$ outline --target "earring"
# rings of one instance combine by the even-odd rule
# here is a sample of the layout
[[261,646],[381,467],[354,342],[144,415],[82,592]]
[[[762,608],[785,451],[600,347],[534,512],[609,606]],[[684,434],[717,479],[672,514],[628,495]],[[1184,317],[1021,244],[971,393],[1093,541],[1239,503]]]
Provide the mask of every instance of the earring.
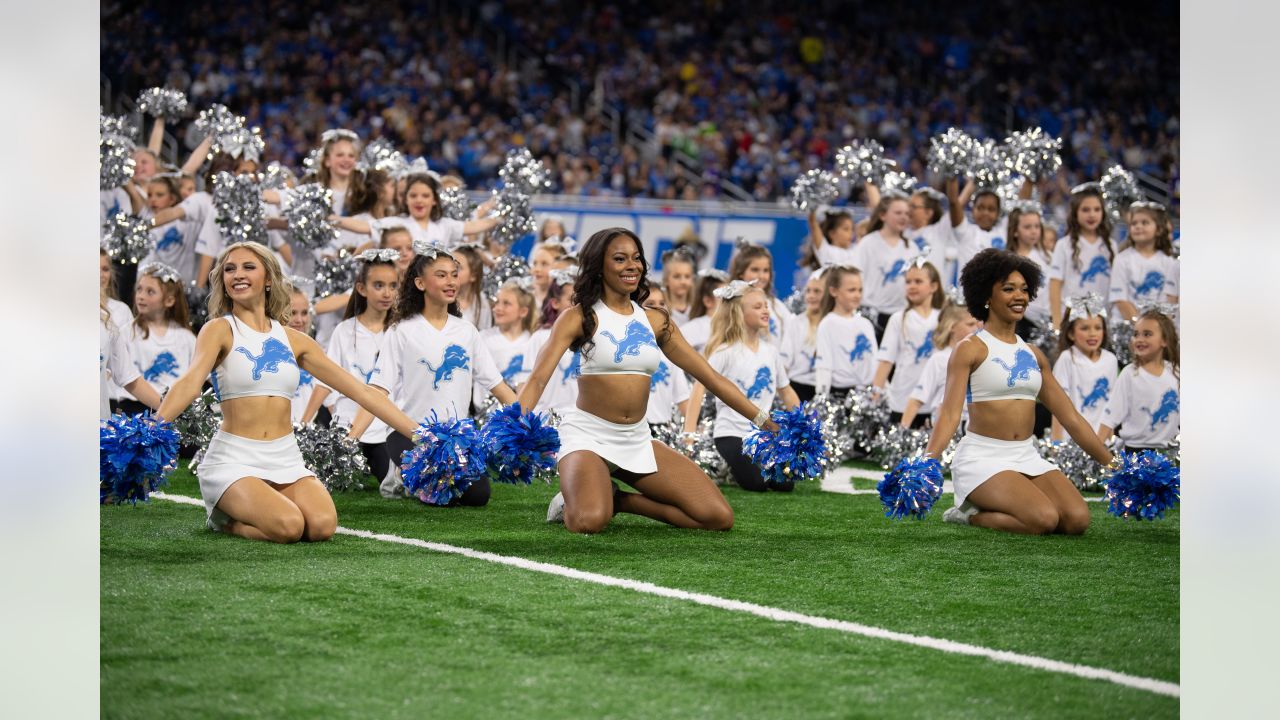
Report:
[[988,302],[984,304],[984,309],[989,309],[990,305],[989,306],[989,302]]
[[269,293],[271,291],[271,287],[272,286],[268,285],[265,287],[265,291]]

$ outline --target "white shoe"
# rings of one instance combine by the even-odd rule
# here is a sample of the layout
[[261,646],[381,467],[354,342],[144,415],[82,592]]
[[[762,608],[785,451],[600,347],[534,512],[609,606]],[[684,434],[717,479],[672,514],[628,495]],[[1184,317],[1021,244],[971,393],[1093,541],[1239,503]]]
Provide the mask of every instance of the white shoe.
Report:
[[562,493],[557,493],[553,498],[548,506],[546,520],[547,523],[563,523],[564,519],[564,498]]
[[960,506],[954,506],[946,510],[943,515],[944,522],[959,524],[964,525],[970,525],[969,521],[972,516],[978,512],[979,509],[966,501]]

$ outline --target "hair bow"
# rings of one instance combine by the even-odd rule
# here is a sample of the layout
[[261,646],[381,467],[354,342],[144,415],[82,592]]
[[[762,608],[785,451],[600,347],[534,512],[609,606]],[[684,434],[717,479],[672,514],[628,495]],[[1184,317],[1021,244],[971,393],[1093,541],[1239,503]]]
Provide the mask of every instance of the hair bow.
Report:
[[442,255],[456,260],[453,254],[446,249],[429,241],[421,239],[413,239],[412,246],[416,254],[428,257],[434,260]]
[[1140,302],[1137,307],[1139,316],[1151,312],[1160,314],[1170,318],[1174,317],[1177,310],[1177,306],[1173,304],[1156,301]]
[[734,280],[713,291],[713,295],[723,300],[727,300],[743,296],[750,290],[755,288],[755,281]]
[[1043,210],[1041,204],[1037,201],[1029,199],[1023,199],[1017,201],[1013,204],[1011,209],[1016,210],[1025,214],[1030,214],[1043,215]]
[[930,249],[930,247],[926,244],[922,250],[922,254],[917,255],[908,260],[904,269],[916,268],[917,269],[922,269],[929,261],[927,254]]
[[1074,195],[1083,192],[1093,191],[1102,194],[1102,184],[1096,181],[1090,181],[1078,185],[1070,189],[1070,194]]
[[154,277],[163,282],[182,282],[182,276],[176,269],[169,265],[159,262],[153,261],[145,264],[139,268],[139,273]]
[[403,170],[403,177],[406,177],[417,174],[424,174],[438,182],[441,178],[440,174],[430,169],[427,162],[424,157],[418,157],[413,162],[406,165]]
[[347,140],[355,143],[359,143],[359,137],[355,132],[345,129],[330,129],[323,132],[320,137],[321,143],[326,144],[340,140]]
[[1141,200],[1130,203],[1128,207],[1129,210],[1142,209],[1146,209],[1155,211],[1159,213],[1166,213],[1167,209],[1165,205],[1157,202]]
[[737,236],[734,241],[735,250],[740,250],[752,247],[759,247],[759,245],[749,240],[742,236]]
[[1106,307],[1103,299],[1096,293],[1091,292],[1086,294],[1074,297],[1067,300],[1066,304],[1073,317],[1105,317]]
[[[512,286],[526,293],[532,293],[534,289],[534,281],[532,277],[527,275],[510,277],[504,284],[504,287]],[[552,271],[556,273],[561,271]]]
[[729,281],[729,277],[726,271],[715,268],[706,268],[698,270],[697,274],[698,277],[704,279],[710,277],[726,283]]
[[948,201],[948,200],[945,194],[935,188],[926,186],[915,191],[935,200],[936,201],[945,205]]
[[549,274],[553,282],[561,287],[574,284],[579,274],[579,268],[576,266],[570,266],[565,268],[550,270]]
[[382,249],[367,249],[356,256],[356,259],[365,262],[387,262],[394,263],[400,259],[400,254],[398,250],[387,248]]
[[553,244],[558,246],[563,250],[563,254],[576,257],[577,253],[577,248],[575,239],[571,236],[567,236],[552,235],[543,240],[543,244]]

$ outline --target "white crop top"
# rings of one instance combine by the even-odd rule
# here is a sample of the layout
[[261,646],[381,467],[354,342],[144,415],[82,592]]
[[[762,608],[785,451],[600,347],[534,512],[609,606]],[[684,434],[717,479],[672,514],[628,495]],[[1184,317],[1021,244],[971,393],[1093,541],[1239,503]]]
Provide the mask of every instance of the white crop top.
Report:
[[632,300],[632,314],[622,315],[610,309],[600,300],[592,306],[598,324],[593,339],[595,345],[582,359],[580,375],[617,374],[627,374],[652,376],[661,361],[662,355],[644,309]]
[[283,326],[273,319],[268,332],[262,333],[246,326],[232,316],[224,316],[233,333],[232,348],[211,375],[211,381],[216,395],[220,401],[253,396],[270,396],[292,399],[300,380],[300,370]]
[[987,357],[978,368],[971,373],[967,390],[967,402],[978,402],[1015,399],[1036,400],[1042,384],[1041,370],[1035,355],[1021,338],[1016,338],[1016,343],[1010,344],[995,338],[985,329],[975,334],[988,348]]

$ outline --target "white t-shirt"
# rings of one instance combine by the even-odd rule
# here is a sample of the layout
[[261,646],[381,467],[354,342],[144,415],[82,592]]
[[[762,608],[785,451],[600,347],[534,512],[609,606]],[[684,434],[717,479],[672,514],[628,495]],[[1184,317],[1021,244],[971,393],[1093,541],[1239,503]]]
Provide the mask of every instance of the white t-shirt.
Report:
[[[907,398],[916,400],[921,403],[918,413],[927,413],[936,421],[938,411],[945,394],[945,388],[947,377],[947,367],[953,352],[953,348],[947,347],[934,352],[927,362],[914,387]],[[967,413],[967,405],[963,412]]]
[[216,259],[224,246],[223,238],[215,221],[216,213],[210,194],[202,192],[196,192],[176,205],[184,210],[184,217],[151,230],[152,249],[142,263],[157,261],[170,265],[179,271],[185,281],[190,282],[196,279],[198,272],[197,252]]
[[1150,257],[1143,257],[1135,248],[1131,247],[1117,254],[1112,270],[1108,301],[1110,305],[1120,301],[1127,301],[1136,306],[1148,302],[1166,302],[1168,296],[1178,296],[1180,283],[1179,259],[1157,251]]
[[[486,346],[504,382],[514,390],[524,384],[532,370],[535,360],[533,334],[524,331],[514,340],[510,340],[496,326],[480,330],[480,337]],[[488,394],[488,389],[476,386],[473,390],[473,403],[478,408],[483,407]]]
[[938,309],[930,308],[928,315],[924,317],[909,309],[893,314],[888,321],[879,347],[878,360],[894,363],[893,377],[888,386],[888,403],[891,410],[898,413],[903,412],[908,398],[923,371],[925,364],[934,351],[933,334],[940,314]]
[[690,396],[690,386],[683,371],[663,358],[659,363],[658,368],[651,377],[650,384],[651,389],[645,419],[648,423],[657,424],[669,422],[672,418],[673,407],[678,403],[686,401]]
[[677,327],[681,327],[689,321],[689,309],[682,311],[672,309],[669,310],[671,319]]
[[781,352],[787,372],[792,382],[812,385],[816,385],[816,367],[817,347],[816,328],[813,341],[809,342],[809,320],[806,313],[791,316],[786,333],[786,343]]
[[[130,325],[128,332],[130,354],[138,370],[149,383],[162,393],[187,371],[194,354],[196,337],[190,330],[171,321],[163,337],[153,330],[145,339],[136,325]],[[126,391],[125,397],[131,397]]]
[[[758,408],[770,409],[778,390],[789,385],[790,381],[777,350],[771,343],[760,341],[755,352],[740,344],[719,348],[709,357],[709,363],[713,369],[737,385]],[[716,415],[713,427],[713,437],[745,437],[754,430],[751,419],[744,417],[717,398],[716,403]]]
[[371,384],[389,390],[399,407],[411,418],[420,421],[435,412],[440,419],[449,417],[468,418],[473,381],[490,391],[503,381],[485,344],[480,341],[478,330],[468,322],[450,315],[442,329],[437,329],[419,314],[396,323],[387,330],[386,343],[378,359]]
[[825,240],[815,249],[815,256],[820,265],[855,265],[855,254],[856,244],[845,248],[839,247]]
[[689,320],[683,325],[679,327],[681,334],[692,348],[701,353],[709,339],[711,320],[711,315],[705,315]]
[[916,230],[908,230],[905,234],[914,246],[917,253],[926,253],[927,259],[939,273],[944,288],[953,287],[958,283],[956,238],[948,216],[945,212],[939,221]]
[[862,304],[879,313],[890,314],[906,307],[905,288],[905,272],[908,262],[916,253],[915,246],[896,241],[890,246],[879,230],[865,235],[855,247],[856,252],[854,265],[862,271],[864,290]]
[[[560,412],[575,407],[578,395],[578,379],[581,373],[581,353],[566,350],[558,362],[535,408],[538,413],[554,409]],[[531,339],[533,361],[529,364],[531,372],[544,345],[549,341],[551,334],[551,327],[536,330]]]
[[1039,266],[1042,272],[1041,283],[1036,296],[1029,304],[1025,314],[1028,319],[1038,323],[1044,324],[1051,320],[1048,285],[1050,267],[1053,259],[1042,249],[1037,248],[1032,250],[1031,255],[1027,258]]
[[[463,228],[464,222],[445,217],[431,222],[424,228],[411,218],[400,217],[401,224],[409,229],[413,240],[417,241],[421,240],[445,248],[451,248],[462,242],[464,238]],[[396,223],[387,223],[384,218],[383,227],[390,227]]]
[[493,320],[490,302],[483,292],[481,292],[477,303],[466,309],[460,309],[463,318],[474,325],[479,329],[483,331],[493,327]]
[[781,347],[786,334],[786,328],[792,315],[783,302],[776,298],[770,298],[770,307],[769,334],[776,346]]
[[111,416],[110,403],[111,387],[127,385],[142,376],[134,362],[123,335],[110,320],[106,322],[99,322],[100,332],[100,418],[107,418]]
[[1007,248],[1007,218],[1002,217],[994,224],[990,230],[984,230],[968,219],[964,220],[960,225],[953,228],[953,234],[955,238],[957,255],[957,268],[961,269],[980,251],[988,248],[1003,249]]
[[311,374],[299,368],[299,383],[290,399],[291,405],[291,422],[296,423],[300,422],[316,386],[317,382]]
[[120,212],[132,213],[132,206],[127,192],[122,188],[114,188],[100,191],[100,224],[104,224],[109,218]]
[[[130,307],[121,301],[113,298],[108,298],[106,302],[106,308],[109,315],[109,320],[127,344],[127,338],[134,320],[134,316]],[[108,392],[111,400],[133,399],[131,395],[116,383],[108,381]]]
[[1104,348],[1097,361],[1093,361],[1073,346],[1067,351],[1060,354],[1053,367],[1054,377],[1092,429],[1096,432],[1099,428],[1118,375],[1118,362],[1116,356]]
[[1072,257],[1073,252],[1071,238],[1067,236],[1059,239],[1055,247],[1049,272],[1049,278],[1063,281],[1062,298],[1064,303],[1068,299],[1090,292],[1096,293],[1103,298],[1109,297],[1109,291],[1111,272],[1111,264],[1102,240],[1090,243],[1083,239],[1078,240],[1079,254],[1079,262],[1073,262]]
[[[377,384],[375,380],[380,371],[378,362],[387,341],[387,331],[374,333],[354,317],[341,321],[330,336],[326,354],[332,361],[350,373],[363,384]],[[350,427],[360,409],[360,405],[350,398],[334,391],[327,399],[333,399],[332,413],[336,423]],[[375,418],[359,439],[363,443],[374,444],[384,442],[390,430],[383,421]]]
[[1114,429],[1127,446],[1148,447],[1161,447],[1169,445],[1180,432],[1180,407],[1179,380],[1174,375],[1171,363],[1165,361],[1162,374],[1155,376],[1135,364],[1128,365],[1120,372],[1103,416],[1102,423]]
[[848,318],[833,311],[824,317],[819,324],[815,344],[817,353],[815,369],[830,373],[831,387],[842,390],[861,385],[870,385],[874,379],[878,350],[874,329],[870,321],[856,312]]

